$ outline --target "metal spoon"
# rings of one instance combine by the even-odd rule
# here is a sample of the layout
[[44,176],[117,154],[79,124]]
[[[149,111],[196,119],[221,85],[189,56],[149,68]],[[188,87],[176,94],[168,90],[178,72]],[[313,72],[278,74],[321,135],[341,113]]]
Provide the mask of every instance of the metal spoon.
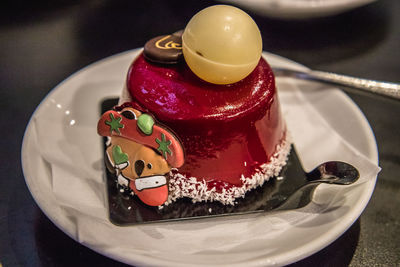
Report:
[[359,179],[359,173],[357,169],[348,163],[336,161],[329,161],[331,162],[326,162],[320,165],[312,171],[306,174],[308,182],[299,188],[282,203],[272,210],[276,211],[290,210],[304,207],[312,201],[313,192],[319,184],[324,183],[339,185],[348,185],[353,183]]
[[349,87],[365,92],[373,93],[400,100],[400,84],[388,82],[378,81],[359,78],[352,77],[350,76],[326,72],[311,70],[303,71],[281,68],[273,68],[274,74],[278,77],[290,77],[300,79],[310,80]]
[[359,176],[358,170],[353,166],[347,163],[338,161],[330,161],[322,164],[310,172],[306,174],[309,183],[325,183],[341,185],[348,185],[353,183],[358,180]]

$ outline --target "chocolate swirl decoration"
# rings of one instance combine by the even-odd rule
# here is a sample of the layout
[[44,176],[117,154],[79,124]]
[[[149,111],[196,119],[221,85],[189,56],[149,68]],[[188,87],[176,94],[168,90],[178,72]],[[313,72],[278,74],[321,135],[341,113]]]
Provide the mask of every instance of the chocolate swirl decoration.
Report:
[[169,35],[164,35],[153,38],[146,43],[144,47],[144,51],[143,53],[146,59],[151,62],[161,64],[176,64],[183,58],[182,45],[182,38],[181,38],[183,31],[179,31]]

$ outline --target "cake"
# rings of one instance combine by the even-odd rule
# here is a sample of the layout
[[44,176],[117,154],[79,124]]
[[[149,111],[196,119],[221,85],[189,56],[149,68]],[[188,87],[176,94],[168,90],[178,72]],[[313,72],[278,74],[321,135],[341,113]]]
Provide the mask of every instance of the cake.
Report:
[[[106,154],[109,169],[115,172],[119,184],[130,190],[149,206],[167,205],[182,197],[191,198],[193,202],[208,201],[217,201],[227,205],[234,205],[237,198],[244,197],[246,193],[279,174],[286,162],[290,149],[286,128],[281,112],[272,69],[261,55],[262,49],[261,36],[255,23],[246,13],[234,7],[219,5],[203,9],[191,19],[184,31],[154,38],[145,44],[143,51],[133,61],[128,71],[126,83],[120,98],[120,105],[102,115],[98,125],[99,135],[110,137]],[[210,31],[207,27],[211,20],[217,25]],[[234,40],[226,47],[226,40]]]

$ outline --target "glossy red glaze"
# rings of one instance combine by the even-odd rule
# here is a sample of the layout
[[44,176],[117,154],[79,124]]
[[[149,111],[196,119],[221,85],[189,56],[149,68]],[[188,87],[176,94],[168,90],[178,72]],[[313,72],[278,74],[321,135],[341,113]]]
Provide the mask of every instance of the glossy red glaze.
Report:
[[173,129],[183,143],[185,154],[185,164],[179,169],[180,173],[209,181],[214,180],[218,186],[227,187],[231,185],[243,185],[239,178],[243,175],[247,177],[251,176],[261,164],[268,162],[270,156],[274,154],[277,146],[285,136],[285,128],[280,111],[272,70],[264,59],[261,59],[254,71],[246,78],[236,83],[228,85],[217,85],[208,83],[200,79],[192,73],[185,63],[169,66],[156,65],[147,61],[140,55],[133,63],[128,71],[127,86],[134,103],[144,110],[151,113],[161,122]]

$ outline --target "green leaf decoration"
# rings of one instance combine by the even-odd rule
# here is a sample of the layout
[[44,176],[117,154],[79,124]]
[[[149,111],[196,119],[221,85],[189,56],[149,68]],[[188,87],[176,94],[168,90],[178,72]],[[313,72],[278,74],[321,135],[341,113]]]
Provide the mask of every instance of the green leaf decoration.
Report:
[[114,131],[120,134],[119,128],[123,128],[125,126],[119,122],[122,120],[122,117],[117,117],[116,119],[112,113],[110,113],[110,117],[111,121],[105,121],[105,124],[109,125],[111,133]]
[[172,141],[170,140],[166,140],[165,134],[163,132],[161,135],[161,139],[163,140],[159,140],[157,137],[155,141],[159,144],[159,147],[156,149],[161,152],[165,159],[167,159],[167,153],[171,155],[172,155],[172,153],[168,147],[168,146],[172,144]]
[[137,124],[139,128],[143,133],[147,135],[151,135],[153,131],[153,126],[155,122],[154,121],[153,117],[147,114],[141,114],[138,119]]
[[112,155],[115,165],[117,165],[123,163],[128,162],[129,158],[128,159],[128,154],[124,153],[119,145],[115,145],[117,146],[113,146],[112,151]]

